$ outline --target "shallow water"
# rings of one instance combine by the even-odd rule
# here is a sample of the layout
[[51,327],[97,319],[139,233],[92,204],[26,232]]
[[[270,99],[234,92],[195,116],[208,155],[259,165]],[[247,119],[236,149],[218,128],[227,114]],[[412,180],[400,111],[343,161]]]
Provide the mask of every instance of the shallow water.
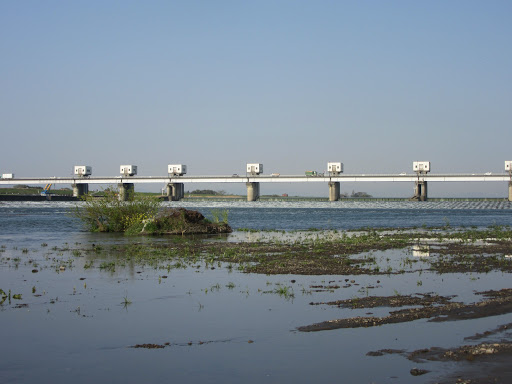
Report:
[[[107,254],[73,254],[73,250],[100,244],[130,243],[134,240],[118,235],[87,233],[69,213],[73,203],[11,203],[0,206],[0,289],[22,295],[22,300],[12,300],[0,306],[0,382],[88,382],[95,380],[114,382],[171,381],[197,383],[256,383],[309,382],[411,383],[410,369],[419,365],[399,355],[368,357],[365,353],[385,348],[412,350],[434,346],[451,347],[469,343],[463,338],[512,321],[512,315],[503,315],[484,319],[431,324],[425,320],[379,327],[304,333],[296,331],[297,327],[335,318],[386,314],[390,309],[343,309],[310,303],[379,295],[408,294],[433,292],[443,295],[457,294],[457,301],[476,302],[475,291],[510,288],[510,275],[499,272],[484,274],[439,274],[413,271],[422,261],[421,257],[402,275],[358,276],[312,276],[244,274],[221,265],[168,270],[129,263],[112,271],[100,269],[100,265],[114,257]],[[508,203],[493,207],[476,203],[433,204],[371,203],[271,203],[202,203],[171,203],[200,210],[207,217],[212,209],[229,209],[230,222],[234,228],[300,230],[312,227],[337,231],[368,226],[395,227],[459,225],[483,227],[495,224],[512,225],[512,210]],[[394,265],[413,257],[413,249],[373,252],[370,256]],[[432,369],[432,373],[414,378],[414,382],[426,383],[449,368],[445,363],[424,363],[419,368]],[[350,287],[318,292],[311,285],[345,285],[345,279],[356,280]],[[227,241],[248,236],[280,236],[278,232],[249,233],[235,232]],[[163,349],[136,349],[129,346],[146,343],[171,344]],[[288,286],[294,297],[279,296],[274,289]],[[161,238],[136,240],[167,242]]]

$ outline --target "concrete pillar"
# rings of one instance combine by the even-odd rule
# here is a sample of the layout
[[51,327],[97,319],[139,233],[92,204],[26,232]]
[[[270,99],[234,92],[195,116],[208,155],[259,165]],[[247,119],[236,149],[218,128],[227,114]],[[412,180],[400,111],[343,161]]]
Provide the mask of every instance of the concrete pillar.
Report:
[[73,196],[76,197],[80,197],[86,194],[88,194],[88,184],[74,184],[72,185],[73,189]]
[[412,196],[411,200],[419,200],[419,191],[418,182],[415,182],[414,191],[413,198]]
[[427,201],[428,196],[427,191],[427,182],[423,180],[419,180],[415,182],[415,186],[413,200],[422,201]]
[[248,182],[246,183],[247,189],[247,201],[256,201],[259,199],[260,195],[260,186],[258,182]]
[[512,181],[510,181],[508,187],[508,201],[512,201]]
[[178,201],[184,198],[184,184],[182,183],[169,183],[167,186],[167,194],[169,201]]
[[340,198],[340,182],[330,182],[328,183],[329,187],[329,201],[338,201]]
[[119,185],[118,183],[119,196],[119,200],[122,201],[126,201],[130,200],[131,197],[133,197],[134,189],[134,184],[132,183],[120,183]]
[[428,196],[427,193],[427,182],[425,181],[423,181],[420,195],[420,201],[427,201]]

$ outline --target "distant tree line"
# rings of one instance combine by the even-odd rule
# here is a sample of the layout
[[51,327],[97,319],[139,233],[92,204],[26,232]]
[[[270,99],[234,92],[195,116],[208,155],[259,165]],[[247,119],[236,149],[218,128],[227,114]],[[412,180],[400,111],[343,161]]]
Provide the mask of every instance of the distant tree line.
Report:
[[[41,186],[32,186],[21,184],[17,184],[19,185],[14,185],[12,189],[33,189],[40,190],[44,188]],[[65,190],[69,191],[72,189],[70,188],[62,187],[64,188],[60,188],[57,190]]]
[[203,189],[205,190],[194,190],[190,192],[188,191],[187,190],[186,194],[195,195],[204,195],[217,196],[221,196],[226,195],[226,192],[222,190],[221,191],[217,191],[208,189]]
[[351,197],[354,198],[368,198],[373,196],[365,192],[355,192],[354,189],[350,195],[347,193],[343,193],[339,196],[345,198]]

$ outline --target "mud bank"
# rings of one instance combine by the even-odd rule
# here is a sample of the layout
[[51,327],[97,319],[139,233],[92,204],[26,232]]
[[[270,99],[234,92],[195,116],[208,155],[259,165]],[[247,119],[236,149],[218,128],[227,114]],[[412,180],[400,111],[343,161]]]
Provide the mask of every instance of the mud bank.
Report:
[[[410,352],[405,350],[385,349],[367,352],[367,356],[377,357],[392,354],[399,354],[411,361],[422,364],[428,361],[443,363],[456,363],[456,368],[453,373],[436,378],[435,383],[442,384],[460,383],[469,384],[512,383],[512,370],[509,365],[512,358],[512,347],[511,338],[512,322],[500,326],[493,330],[464,338],[468,341],[476,341],[493,337],[501,338],[501,341],[486,341],[475,344],[470,344],[452,348],[445,348],[433,347],[416,350]],[[429,373],[432,371],[423,369],[419,367],[412,369],[410,373],[415,376]]]
[[[476,292],[481,295],[487,298],[480,302],[469,304],[458,302],[450,302],[452,297],[446,297],[425,295],[421,297],[405,296],[381,297],[372,297],[357,299],[342,300],[324,304],[357,308],[374,308],[380,306],[401,307],[405,306],[422,305],[418,308],[409,308],[392,312],[386,317],[359,317],[331,320],[307,326],[298,327],[298,331],[309,332],[348,328],[371,327],[380,325],[402,323],[422,319],[428,319],[432,322],[439,322],[474,319],[512,313],[512,289],[504,289],[499,291]],[[318,305],[323,303],[311,303]]]

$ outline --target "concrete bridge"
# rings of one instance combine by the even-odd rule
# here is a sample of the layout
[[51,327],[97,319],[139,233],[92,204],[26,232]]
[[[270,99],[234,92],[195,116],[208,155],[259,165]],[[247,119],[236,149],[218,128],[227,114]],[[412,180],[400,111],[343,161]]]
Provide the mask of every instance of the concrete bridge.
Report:
[[[170,200],[177,201],[184,197],[184,184],[207,183],[245,183],[247,190],[247,201],[259,200],[261,183],[325,183],[329,187],[329,201],[337,201],[340,197],[340,183],[347,182],[403,182],[414,183],[416,189],[412,200],[426,201],[428,197],[427,186],[429,182],[508,182],[508,200],[512,202],[512,162],[505,162],[506,173],[500,174],[485,173],[481,174],[429,174],[431,164],[427,162],[414,162],[413,168],[416,172],[408,174],[404,173],[396,174],[342,174],[343,165],[339,163],[328,163],[328,175],[318,173],[311,171],[306,175],[282,175],[278,174],[262,175],[263,168],[262,164],[247,164],[248,173],[244,176],[235,174],[230,176],[185,176],[187,166],[179,165],[179,168],[169,165],[169,174],[165,176],[136,176],[136,166],[121,166],[122,175],[113,177],[91,177],[92,167],[75,166],[75,177],[66,177],[15,178],[13,174],[4,174],[0,181],[0,185],[29,184],[71,184],[73,188],[73,196],[80,196],[88,193],[90,184],[118,185],[120,199],[125,200],[134,190],[134,185],[152,183],[163,184],[167,185],[167,194]],[[418,164],[423,164],[426,168],[418,170]]]

